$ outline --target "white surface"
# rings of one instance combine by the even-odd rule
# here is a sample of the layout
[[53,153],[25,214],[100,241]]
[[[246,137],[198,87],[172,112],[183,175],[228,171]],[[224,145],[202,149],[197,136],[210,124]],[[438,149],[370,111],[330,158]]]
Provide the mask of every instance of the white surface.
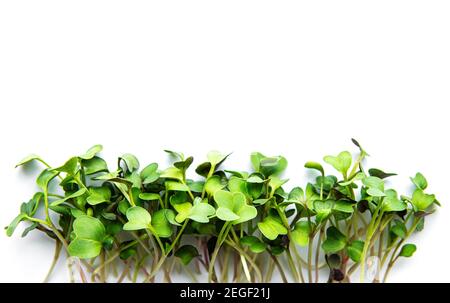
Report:
[[[14,169],[14,164],[28,153],[37,153],[55,165],[97,143],[105,146],[104,156],[114,165],[117,156],[125,152],[135,153],[143,162],[165,160],[164,148],[179,150],[194,156],[198,164],[210,149],[235,152],[226,165],[231,168],[247,164],[249,152],[257,150],[269,154],[283,154],[289,159],[290,185],[307,180],[302,166],[306,160],[321,160],[322,156],[353,148],[349,138],[356,137],[371,155],[369,165],[400,173],[395,182],[403,187],[417,170],[423,172],[443,206],[426,224],[426,230],[414,238],[419,248],[412,259],[399,261],[389,281],[422,282],[441,281],[449,282],[448,237],[450,218],[448,175],[449,140],[450,56],[450,3],[446,1],[390,1],[356,1],[132,1],[2,1],[0,5],[0,101],[2,105],[0,123],[2,143],[0,169],[1,198],[0,225],[5,227],[16,214],[21,202],[29,199],[34,190],[33,175]],[[35,232],[26,239],[20,239],[21,227],[12,239],[0,234],[0,281],[42,281],[53,254],[51,242]],[[60,262],[59,271],[52,281],[67,281],[67,274]]]

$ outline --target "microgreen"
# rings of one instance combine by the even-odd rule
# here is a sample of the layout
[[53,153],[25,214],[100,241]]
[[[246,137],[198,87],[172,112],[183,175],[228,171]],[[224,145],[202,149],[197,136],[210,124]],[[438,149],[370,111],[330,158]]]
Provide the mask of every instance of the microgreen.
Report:
[[413,186],[411,193],[401,194],[386,180],[398,175],[379,168],[363,169],[367,153],[358,141],[352,139],[359,153],[355,158],[347,151],[322,158],[337,174],[327,174],[322,163],[310,161],[303,166],[311,171],[310,178],[303,187],[292,184],[283,175],[289,162],[282,156],[267,156],[259,152],[250,154],[251,171],[225,169],[225,162],[231,154],[214,151],[208,153],[204,161],[194,166],[194,157],[165,149],[171,159],[170,167],[162,167],[155,162],[143,166],[134,154],[126,153],[117,158],[117,163],[109,164],[101,157],[102,145],[95,145],[79,156],[72,156],[55,167],[51,166],[40,157],[33,154],[19,161],[16,168],[36,161],[43,165],[35,180],[39,190],[26,202],[22,203],[18,214],[5,229],[7,236],[12,236],[20,224],[26,224],[22,237],[39,230],[55,241],[55,256],[49,276],[63,248],[69,256],[80,258],[80,277],[87,283],[86,272],[91,274],[90,281],[111,282],[117,272],[119,282],[127,277],[134,282],[143,275],[143,282],[170,281],[172,270],[182,268],[195,280],[203,267],[208,273],[208,282],[230,282],[229,271],[233,271],[233,282],[268,282],[277,270],[284,282],[318,282],[320,271],[328,271],[328,282],[350,282],[358,271],[361,282],[365,279],[366,265],[369,258],[376,258],[380,266],[380,273],[373,282],[385,281],[399,258],[411,258],[417,249],[415,244],[407,243],[413,234],[424,229],[426,220],[440,204],[434,194],[430,193],[427,180],[421,172],[410,178]]

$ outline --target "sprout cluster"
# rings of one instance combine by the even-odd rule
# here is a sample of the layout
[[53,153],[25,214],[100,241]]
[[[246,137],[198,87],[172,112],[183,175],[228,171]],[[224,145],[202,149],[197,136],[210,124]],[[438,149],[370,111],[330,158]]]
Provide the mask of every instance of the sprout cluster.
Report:
[[[258,152],[251,154],[252,171],[231,171],[223,168],[228,155],[214,151],[207,153],[207,160],[196,167],[197,180],[188,178],[187,173],[194,159],[172,151],[166,151],[173,160],[170,167],[162,169],[154,162],[142,168],[136,156],[125,154],[118,158],[117,169],[110,170],[107,164],[98,154],[102,149],[101,145],[92,146],[85,154],[72,157],[59,167],[51,167],[37,155],[26,156],[17,167],[36,160],[45,166],[36,181],[40,189],[28,202],[22,204],[19,214],[5,230],[10,237],[20,222],[29,223],[22,236],[26,236],[30,231],[38,230],[55,240],[55,256],[46,281],[62,251],[66,251],[78,266],[69,266],[83,282],[170,281],[173,271],[185,271],[195,282],[202,276],[210,282],[271,282],[276,271],[284,282],[319,282],[319,271],[328,272],[328,282],[348,282],[356,275],[356,280],[372,282],[384,282],[399,257],[411,257],[417,246],[406,242],[412,234],[423,229],[425,219],[439,203],[433,194],[427,193],[427,180],[419,172],[411,179],[414,187],[412,195],[399,195],[395,189],[388,188],[385,179],[394,175],[375,168],[364,170],[363,161],[368,155],[358,142],[353,140],[359,151],[355,160],[347,150],[323,159],[338,175],[327,174],[319,162],[306,162],[305,167],[314,171],[318,176],[304,187],[295,187],[287,192],[283,187],[287,181],[282,176],[288,162],[283,156],[266,156]],[[367,275],[367,266],[376,266],[375,274]]]

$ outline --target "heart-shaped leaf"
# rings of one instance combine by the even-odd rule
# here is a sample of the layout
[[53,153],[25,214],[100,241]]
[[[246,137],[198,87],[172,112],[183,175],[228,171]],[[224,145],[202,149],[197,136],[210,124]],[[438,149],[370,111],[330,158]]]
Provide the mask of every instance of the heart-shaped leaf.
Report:
[[209,178],[208,179],[205,184],[205,188],[206,192],[210,195],[214,195],[215,192],[222,189],[226,186],[226,183],[223,182],[221,177],[216,175]]
[[80,164],[84,167],[86,175],[90,175],[101,172],[107,172],[108,170],[107,164],[105,160],[99,157],[95,156],[93,158],[86,160],[82,160]]
[[434,203],[436,199],[434,194],[426,194],[422,189],[418,188],[414,191],[411,201],[414,207],[415,211],[424,211]]
[[360,262],[361,259],[361,255],[364,247],[364,242],[359,240],[353,240],[347,247],[347,253],[351,259],[355,262]]
[[149,228],[149,227],[151,223],[151,216],[148,211],[144,208],[138,206],[134,206],[127,209],[126,214],[128,221],[123,227],[124,230],[136,230],[145,229]]
[[215,192],[214,199],[218,205],[218,209],[216,211],[216,216],[220,219],[224,221],[232,221],[233,225],[248,221],[256,217],[257,213],[256,208],[250,205],[246,204],[246,199],[243,193],[232,193],[224,190],[220,190]]
[[75,234],[75,238],[71,242],[68,247],[68,250],[71,256],[75,256],[83,259],[96,257],[100,254],[103,243],[106,236],[106,230],[104,226],[99,219],[83,215],[77,218],[76,218],[73,224],[73,233]]
[[173,232],[172,226],[171,225],[166,215],[166,209],[161,209],[155,212],[154,212],[152,217],[151,218],[151,224],[154,230],[159,237],[163,238],[167,238],[171,236]]
[[335,253],[336,253],[345,248],[346,244],[346,238],[336,227],[332,226],[331,226],[327,229],[326,234],[327,236],[325,241],[322,244],[322,248],[326,254]]
[[324,159],[325,162],[333,166],[336,170],[340,172],[344,175],[346,175],[348,170],[350,167],[352,162],[352,158],[351,154],[347,151],[343,151],[336,156],[325,156]]
[[263,221],[257,224],[258,228],[265,237],[270,240],[274,240],[280,235],[285,235],[289,232],[288,231],[284,225],[277,219],[271,216],[267,216]]
[[294,228],[291,233],[292,237],[292,240],[297,244],[301,246],[307,246],[309,242],[310,235],[312,232],[313,228],[313,224],[303,220],[304,221],[301,221],[297,222]]
[[111,193],[110,188],[106,186],[101,186],[103,187],[90,187],[89,190],[89,195],[87,198],[87,202],[91,205],[95,205],[106,202],[109,202],[111,197]]

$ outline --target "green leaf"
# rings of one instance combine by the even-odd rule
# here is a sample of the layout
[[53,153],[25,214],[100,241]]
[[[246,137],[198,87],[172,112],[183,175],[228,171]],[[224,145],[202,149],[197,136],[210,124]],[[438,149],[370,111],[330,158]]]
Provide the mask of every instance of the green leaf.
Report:
[[164,152],[168,153],[172,158],[178,161],[178,160],[182,160],[181,161],[184,159],[184,155],[181,153],[176,152],[169,150],[164,150]]
[[305,163],[304,167],[309,169],[313,169],[319,171],[323,177],[324,175],[324,170],[321,164],[319,163],[310,161],[310,162]]
[[389,189],[385,191],[386,195],[383,200],[383,205],[382,207],[385,212],[399,211],[403,211],[407,208],[407,204],[399,199],[397,198],[397,194],[395,190]]
[[333,209],[334,210],[346,213],[353,213],[354,211],[353,204],[352,204],[347,201],[341,200],[339,200],[335,202]]
[[407,233],[407,229],[405,225],[402,221],[398,220],[396,220],[394,225],[392,227],[391,225],[390,232],[392,233],[398,237],[403,239],[406,237]]
[[72,176],[76,174],[78,166],[78,158],[76,157],[72,157],[61,166],[53,169],[51,170],[58,172],[64,172]]
[[386,173],[383,171],[379,169],[375,168],[372,168],[368,170],[368,171],[371,177],[372,176],[377,177],[381,179],[384,179],[392,176],[396,176],[398,174],[392,173]]
[[45,161],[39,156],[35,154],[31,154],[24,158],[15,165],[15,169],[16,168],[20,166],[24,165],[33,161],[38,161],[45,164]]
[[164,170],[160,176],[161,178],[174,179],[174,180],[183,181],[183,174],[181,170],[175,167],[169,167],[168,169]]
[[123,227],[124,230],[136,230],[145,229],[149,228],[149,227],[151,223],[151,216],[146,209],[138,206],[133,206],[135,207],[130,207],[126,212],[126,216],[128,220],[128,221]]
[[325,253],[329,254],[330,253],[336,253],[345,248],[346,244],[346,238],[336,227],[332,226],[331,226],[327,229],[326,234],[327,236],[325,241],[322,244],[322,249],[323,249]]
[[278,220],[271,216],[267,216],[263,221],[258,223],[257,225],[262,234],[268,239],[270,240],[274,240],[280,235],[285,235],[289,232],[288,231]]
[[352,158],[351,154],[347,151],[343,151],[336,156],[325,156],[324,159],[325,162],[333,166],[336,170],[340,172],[344,175],[346,175],[348,170],[350,167],[352,162]]
[[199,256],[199,254],[197,250],[194,246],[190,245],[184,245],[177,249],[177,250],[174,255],[180,259],[183,265],[188,265],[191,261],[193,259]]
[[274,157],[266,157],[262,159],[261,160],[259,165],[260,167],[260,171],[264,176],[268,177],[273,175],[277,175],[283,172],[286,168],[288,163],[287,162],[286,158],[285,158],[281,156],[278,156]]
[[120,157],[119,156],[119,161],[123,161],[125,163],[126,169],[129,172],[133,172],[139,169],[139,162],[137,158],[133,155],[128,153],[126,154],[125,154]]
[[139,198],[146,201],[159,200],[161,199],[160,195],[156,193],[140,193],[139,196]]
[[12,222],[8,225],[6,229],[6,233],[8,237],[11,237],[19,223],[24,220],[25,216],[26,215],[22,213],[20,214],[14,218]]
[[226,186],[226,183],[222,182],[222,178],[219,176],[216,175],[209,178],[208,179],[205,184],[205,188],[206,192],[210,195],[214,195],[215,192],[222,189]]
[[142,183],[145,184],[149,184],[155,182],[160,176],[158,172],[157,173],[158,168],[158,164],[156,163],[152,163],[147,166],[141,171],[140,176],[143,181]]
[[292,237],[292,240],[297,244],[301,246],[307,246],[309,242],[309,238],[313,227],[311,222],[311,224],[307,221],[300,221],[298,222],[297,222],[294,229],[291,233]]
[[269,186],[272,190],[274,192],[283,185],[287,182],[288,182],[288,179],[282,180],[279,177],[275,176],[271,176],[269,179]]
[[261,253],[265,251],[267,247],[267,244],[261,241],[261,240],[254,236],[245,236],[241,238],[240,237],[240,241],[241,245],[246,246],[248,246],[250,250],[254,253]]
[[93,205],[95,205],[106,202],[109,202],[111,197],[111,192],[109,188],[110,187],[103,186],[101,187],[90,187],[89,190],[89,195],[86,200],[88,204]]
[[163,238],[167,238],[171,236],[173,232],[173,230],[169,221],[166,215],[166,209],[161,209],[155,212],[154,212],[151,220],[151,224],[155,231],[158,236]]
[[436,199],[434,194],[428,194],[424,193],[422,189],[419,188],[414,191],[411,202],[413,204],[415,211],[424,211],[433,204]]
[[415,253],[416,249],[416,245],[412,244],[405,244],[401,249],[399,256],[406,257],[410,257]]
[[86,193],[86,189],[85,188],[81,188],[81,189],[66,196],[62,199],[59,199],[51,203],[51,206],[56,206],[70,199],[75,198],[81,196]]
[[79,217],[74,221],[73,226],[73,231],[78,238],[87,239],[93,240],[101,242],[104,238],[106,234],[106,231],[104,226],[99,219],[92,217],[84,215],[84,216]]
[[183,161],[179,161],[174,163],[174,166],[182,171],[183,173],[183,175],[193,162],[193,157],[188,157],[187,159]]
[[211,165],[217,168],[230,154],[226,155],[221,153],[217,151],[211,151],[207,154],[207,158]]
[[364,242],[360,240],[353,240],[347,247],[347,253],[349,256],[353,261],[358,263],[361,259],[361,255],[364,247]]
[[216,216],[220,219],[224,221],[234,221],[239,219],[240,217],[231,210],[227,208],[221,207],[219,207],[216,212]]
[[96,154],[102,151],[103,147],[103,146],[98,144],[93,146],[89,149],[88,149],[86,153],[78,157],[84,160],[88,160],[93,158]]
[[323,221],[328,218],[328,217],[331,213],[333,206],[335,202],[334,200],[315,200],[313,203],[314,210],[316,213],[316,219],[317,223],[319,223]]
[[194,201],[194,204],[190,211],[189,218],[194,221],[201,223],[207,223],[209,222],[209,218],[213,216],[216,212],[215,208],[207,203],[207,199],[204,199],[201,203],[201,199],[197,197]]
[[251,155],[251,162],[253,167],[256,172],[260,172],[260,163],[263,158],[265,158],[267,157],[258,152],[253,152]]
[[58,174],[58,172],[52,171],[48,169],[44,169],[38,177],[36,181],[37,184],[43,191],[47,191],[47,188],[50,181],[55,178]]
[[188,202],[183,203],[173,204],[174,209],[176,210],[178,214],[177,215],[175,219],[177,222],[181,223],[185,221],[189,216],[191,214],[192,204]]
[[78,238],[76,238],[69,244],[68,249],[70,255],[73,256],[83,259],[87,259],[96,257],[100,254],[102,247],[102,243],[94,240]]
[[381,197],[385,196],[384,189],[384,181],[378,177],[370,176],[363,179],[362,178],[362,183],[368,188],[367,193],[370,195],[374,197]]
[[165,184],[166,189],[169,191],[189,191],[189,187],[186,185],[185,184],[173,181],[166,181]]
[[425,177],[419,172],[417,172],[414,178],[410,178],[411,180],[415,185],[418,189],[420,189],[424,190],[427,188],[428,184],[428,183]]
[[91,175],[100,172],[107,172],[108,170],[107,164],[105,160],[99,157],[95,156],[94,157],[88,160],[83,160],[82,159],[81,164],[85,169],[85,174],[87,175]]
[[256,217],[257,213],[256,208],[246,203],[246,199],[244,195],[240,192],[234,193],[222,190],[217,190],[214,195],[214,199],[217,203],[218,207],[216,211],[216,216],[220,219],[224,221],[232,221],[233,225],[248,221]]

